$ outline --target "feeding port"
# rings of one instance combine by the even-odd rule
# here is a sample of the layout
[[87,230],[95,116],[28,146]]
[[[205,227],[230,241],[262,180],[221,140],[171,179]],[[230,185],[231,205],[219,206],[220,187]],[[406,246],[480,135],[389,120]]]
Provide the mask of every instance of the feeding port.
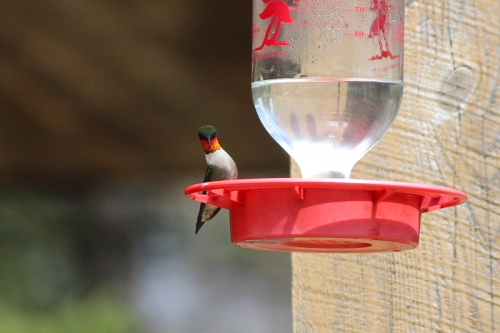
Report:
[[186,188],[185,194],[192,199],[201,202],[208,203],[230,210],[231,241],[236,245],[246,248],[276,251],[329,253],[368,253],[409,250],[418,246],[419,242],[421,214],[432,211],[461,204],[467,199],[465,193],[454,189],[430,185],[397,182],[331,179],[245,179],[195,184]]

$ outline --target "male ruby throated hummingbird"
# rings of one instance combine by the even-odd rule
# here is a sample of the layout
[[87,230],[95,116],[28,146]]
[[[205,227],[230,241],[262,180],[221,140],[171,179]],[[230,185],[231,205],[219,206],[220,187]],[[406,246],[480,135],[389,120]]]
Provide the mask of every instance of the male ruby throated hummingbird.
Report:
[[[207,161],[207,168],[205,173],[204,182],[236,179],[238,174],[236,165],[232,158],[222,149],[218,141],[217,133],[214,127],[209,125],[204,125],[198,131],[198,136],[205,152],[205,156]],[[201,203],[199,213],[197,219],[195,234],[197,234],[205,222],[211,219],[219,212],[221,208],[209,204]]]

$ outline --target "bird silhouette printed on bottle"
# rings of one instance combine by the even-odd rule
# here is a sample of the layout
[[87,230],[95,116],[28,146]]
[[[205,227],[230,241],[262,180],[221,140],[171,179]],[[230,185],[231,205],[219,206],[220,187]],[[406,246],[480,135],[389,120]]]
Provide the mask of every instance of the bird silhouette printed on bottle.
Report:
[[389,45],[388,36],[391,25],[387,19],[390,14],[391,7],[388,5],[387,0],[372,0],[371,2],[370,11],[377,11],[377,16],[374,20],[370,28],[370,32],[367,38],[377,38],[380,50],[380,54],[372,57],[368,60],[377,60],[385,58],[395,59],[399,55],[394,55],[390,52]]
[[271,21],[268,26],[263,40],[260,46],[254,49],[253,52],[261,50],[267,46],[287,46],[290,44],[288,42],[278,39],[281,26],[282,23],[287,24],[292,23],[293,19],[291,18],[290,11],[287,4],[281,0],[261,0],[265,3],[269,5],[259,14],[260,19],[266,20],[272,17]]

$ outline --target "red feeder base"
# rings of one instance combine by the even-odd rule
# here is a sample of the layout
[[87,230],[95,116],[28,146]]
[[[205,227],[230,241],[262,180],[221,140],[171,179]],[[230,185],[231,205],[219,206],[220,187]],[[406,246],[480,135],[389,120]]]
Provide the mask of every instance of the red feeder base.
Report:
[[276,251],[358,253],[365,253],[409,250],[417,247],[419,242],[421,213],[432,211],[461,204],[467,200],[466,194],[457,190],[438,186],[398,182],[332,179],[297,179],[293,178],[275,179],[243,179],[195,184],[186,188],[185,194],[192,199],[221,207],[230,210],[231,239],[234,244],[247,248]]

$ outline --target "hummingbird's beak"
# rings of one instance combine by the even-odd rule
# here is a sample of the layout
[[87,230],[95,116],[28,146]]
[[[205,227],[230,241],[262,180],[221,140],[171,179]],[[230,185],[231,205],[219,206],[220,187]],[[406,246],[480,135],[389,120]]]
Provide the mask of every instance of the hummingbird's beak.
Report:
[[211,138],[209,137],[205,138],[207,139],[208,145],[210,148]]

